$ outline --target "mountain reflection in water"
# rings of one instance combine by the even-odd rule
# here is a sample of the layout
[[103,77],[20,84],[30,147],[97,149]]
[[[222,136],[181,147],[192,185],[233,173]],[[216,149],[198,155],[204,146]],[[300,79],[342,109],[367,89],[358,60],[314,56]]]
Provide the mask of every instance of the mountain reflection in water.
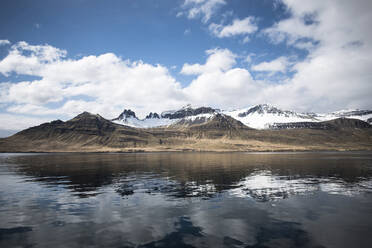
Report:
[[126,154],[0,154],[0,236],[0,247],[15,246],[54,246],[82,247],[86,246],[125,247],[368,247],[371,241],[372,219],[372,153],[348,153],[150,153]]

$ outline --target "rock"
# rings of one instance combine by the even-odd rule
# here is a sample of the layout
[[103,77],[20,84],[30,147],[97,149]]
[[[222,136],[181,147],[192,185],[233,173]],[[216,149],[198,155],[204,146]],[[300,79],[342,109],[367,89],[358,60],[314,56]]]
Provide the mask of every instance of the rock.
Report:
[[146,119],[154,119],[157,118],[155,119],[160,119],[160,117],[155,111],[154,113],[150,112],[146,117]]

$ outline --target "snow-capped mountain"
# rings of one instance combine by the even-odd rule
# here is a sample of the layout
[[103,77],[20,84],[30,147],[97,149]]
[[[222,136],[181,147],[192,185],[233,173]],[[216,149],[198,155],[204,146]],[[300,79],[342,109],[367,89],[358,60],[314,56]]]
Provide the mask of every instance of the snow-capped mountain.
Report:
[[198,107],[194,108],[189,104],[176,111],[168,111],[162,112],[161,116],[162,118],[175,119],[181,119],[187,117],[197,116],[202,114],[206,115],[211,114],[218,112],[218,110],[208,107]]
[[[305,123],[314,122],[319,122],[333,120],[339,118],[343,118],[358,119],[372,124],[372,110],[343,110],[330,113],[321,114],[315,113],[299,113],[292,111],[286,110],[282,110],[274,106],[266,104],[260,104],[248,108],[231,111],[225,111],[224,114],[229,115],[234,118],[240,121],[244,124],[250,127],[258,129],[263,129],[283,127],[290,128],[293,126],[293,128],[305,127],[311,125]],[[289,123],[300,123],[297,125],[292,125]],[[277,125],[279,124],[287,124],[285,125]]]
[[343,110],[330,113],[326,114],[317,114],[317,117],[318,119],[323,121],[330,120],[338,118],[346,118],[357,119],[365,121],[369,123],[372,123],[372,110],[361,110],[357,109],[355,110]]
[[193,108],[190,104],[178,110],[165,111],[160,114],[150,112],[144,119],[139,119],[133,111],[125,109],[118,117],[112,120],[115,123],[134,127],[143,128],[148,128],[165,126],[176,125],[187,125],[198,124],[203,123],[211,119],[219,111],[209,107],[201,107]]
[[147,128],[163,126],[167,126],[173,123],[173,121],[167,118],[162,118],[156,113],[149,113],[144,119],[140,119],[136,116],[135,112],[129,109],[124,109],[124,111],[116,118],[111,120],[115,123],[129,126],[134,127],[143,128]]
[[187,126],[204,123],[212,119],[217,114],[221,114],[229,116],[241,122],[246,126],[257,129],[300,128],[315,126],[310,123],[314,123],[332,120],[339,118],[345,118],[358,119],[372,124],[372,110],[344,110],[325,114],[311,113],[298,113],[294,111],[283,110],[268,104],[261,104],[250,107],[232,111],[222,111],[208,107],[194,107],[188,105],[178,110],[165,111],[160,114],[150,112],[144,119],[139,119],[133,111],[129,110],[125,110],[116,118],[112,120],[116,123],[134,127],[145,128],[176,125],[182,126]]
[[[224,112],[224,114],[228,115],[240,121],[247,126],[258,129],[263,129],[283,127],[290,128],[297,128],[311,126],[311,124],[306,124],[306,123],[327,121],[339,118],[343,118],[358,119],[372,124],[372,110],[343,110],[326,114],[310,113],[299,113],[287,110],[282,110],[274,106],[266,104],[260,104],[252,107],[238,110]],[[292,125],[289,123],[299,123]],[[277,125],[279,124],[287,124],[285,125]]]
[[222,112],[240,121],[247,126],[258,129],[263,129],[268,128],[275,123],[281,123],[304,122],[316,122],[321,120],[315,118],[316,114],[310,113],[309,114],[303,113],[297,113],[293,111],[283,110],[273,106],[266,104],[261,104],[251,107],[232,111],[228,111]]

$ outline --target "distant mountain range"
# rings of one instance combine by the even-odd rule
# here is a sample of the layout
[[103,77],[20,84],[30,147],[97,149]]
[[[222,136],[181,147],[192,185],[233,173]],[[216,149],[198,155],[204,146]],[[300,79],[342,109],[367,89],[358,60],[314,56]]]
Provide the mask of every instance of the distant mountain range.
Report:
[[362,110],[341,111],[328,114],[300,113],[283,110],[263,103],[250,108],[232,111],[223,111],[207,107],[200,107],[194,108],[187,106],[175,111],[167,111],[160,114],[150,113],[143,119],[139,119],[132,110],[126,109],[116,119],[108,120],[101,116],[85,112],[67,121],[57,120],[29,128],[7,138],[0,139],[0,152],[122,152],[145,151],[297,151],[320,150],[372,150],[372,132],[371,117],[372,111]]
[[[190,125],[204,123],[208,121],[217,114],[222,114],[233,118],[241,122],[248,127],[258,129],[298,128],[307,126],[316,128],[317,124],[304,124],[309,122],[316,123],[332,120],[339,118],[349,118],[361,120],[371,124],[372,122],[372,110],[347,110],[334,112],[325,114],[309,113],[298,113],[293,111],[285,110],[266,104],[260,104],[251,107],[230,111],[222,111],[218,109],[214,109],[209,107],[200,107],[194,108],[188,105],[178,110],[161,112],[161,114],[151,112],[143,119],[139,119],[133,111],[129,109],[125,109],[118,117],[112,120],[114,123],[140,128],[150,128],[175,125]],[[294,124],[296,123],[303,123],[301,124]]]

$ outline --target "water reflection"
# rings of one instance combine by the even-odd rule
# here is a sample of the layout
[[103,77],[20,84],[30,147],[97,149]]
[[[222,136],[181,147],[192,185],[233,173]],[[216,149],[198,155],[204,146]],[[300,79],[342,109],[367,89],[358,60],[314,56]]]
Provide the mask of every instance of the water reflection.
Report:
[[226,191],[235,196],[250,197],[259,201],[266,201],[289,197],[295,194],[304,194],[316,191],[325,191],[330,193],[351,195],[362,192],[372,192],[372,161],[369,154],[343,154],[336,156],[331,153],[322,153],[314,155],[310,153],[286,154],[225,154],[209,153],[203,154],[185,153],[177,153],[170,156],[168,152],[157,154],[73,154],[66,155],[52,154],[40,156],[14,157],[7,158],[8,163],[17,164],[16,171],[17,175],[24,175],[24,181],[37,182],[41,184],[52,186],[62,185],[80,197],[96,196],[102,188],[111,184],[121,196],[128,196],[138,192],[146,192],[152,194],[160,193],[173,197],[198,197],[209,198]]
[[[265,154],[239,153],[157,153],[153,154],[82,154],[0,155],[0,234],[0,247],[16,246],[77,247],[273,247],[367,247],[372,241],[370,233],[372,223],[372,153],[269,153]],[[328,232],[325,237],[322,231]]]
[[314,175],[308,175],[304,177],[299,176],[293,177],[272,175],[271,171],[262,170],[253,173],[240,181],[236,189],[230,191],[236,196],[243,197],[249,196],[258,201],[267,201],[287,198],[292,195],[299,194],[310,194],[316,191],[323,191],[332,194],[339,194],[352,196],[353,194],[364,193],[372,193],[372,181],[370,178],[360,177],[355,178],[352,183],[347,181],[343,178],[331,176],[327,178],[325,177],[314,177]]

